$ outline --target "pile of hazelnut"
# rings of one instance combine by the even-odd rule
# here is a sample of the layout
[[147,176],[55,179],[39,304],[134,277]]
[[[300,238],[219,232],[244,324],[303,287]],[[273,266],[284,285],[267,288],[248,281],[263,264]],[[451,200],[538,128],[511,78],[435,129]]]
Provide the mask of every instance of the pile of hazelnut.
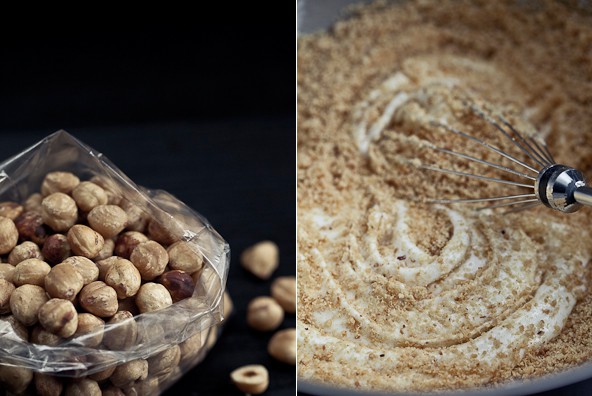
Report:
[[[204,266],[203,257],[194,245],[179,240],[137,206],[119,196],[110,180],[99,176],[81,182],[77,176],[68,172],[51,172],[44,177],[39,193],[32,194],[24,203],[0,202],[0,321],[11,324],[14,331],[20,338],[31,343],[55,346],[84,335],[84,346],[123,351],[135,344],[138,335],[134,315],[162,309],[191,296]],[[201,333],[150,358],[131,361],[82,378],[74,379],[56,377],[22,368],[0,365],[0,388],[16,394],[28,392],[44,396],[75,395],[146,395],[159,393],[159,386],[184,362],[194,358],[204,344]],[[103,333],[105,326],[116,323],[122,324]]]

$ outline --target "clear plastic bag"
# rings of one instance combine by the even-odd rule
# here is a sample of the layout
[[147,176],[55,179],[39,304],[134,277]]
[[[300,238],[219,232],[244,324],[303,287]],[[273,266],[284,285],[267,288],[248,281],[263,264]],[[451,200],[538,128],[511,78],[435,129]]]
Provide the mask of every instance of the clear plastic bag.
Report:
[[[105,324],[104,330],[62,340],[55,346],[35,344],[21,339],[18,330],[6,316],[0,316],[0,364],[63,378],[65,384],[72,378],[103,378],[102,388],[109,384],[109,374],[115,366],[134,361],[141,362],[141,372],[146,365],[149,372],[122,386],[127,394],[156,395],[172,384],[185,372],[202,360],[216,336],[217,327],[224,317],[223,301],[230,254],[229,246],[204,218],[171,195],[161,190],[150,190],[137,186],[104,156],[62,130],[47,137],[38,143],[0,164],[0,201],[24,202],[31,194],[37,192],[45,175],[53,171],[66,171],[74,173],[82,180],[94,180],[116,199],[120,198],[136,206],[136,213],[146,217],[172,240],[189,242],[191,247],[203,255],[204,267],[199,275],[194,277],[196,285],[192,296],[159,311],[134,315],[132,319],[115,324]],[[95,346],[97,337],[104,339],[120,337],[135,326],[135,340],[111,349],[102,344]],[[32,383],[27,391],[36,391]]]

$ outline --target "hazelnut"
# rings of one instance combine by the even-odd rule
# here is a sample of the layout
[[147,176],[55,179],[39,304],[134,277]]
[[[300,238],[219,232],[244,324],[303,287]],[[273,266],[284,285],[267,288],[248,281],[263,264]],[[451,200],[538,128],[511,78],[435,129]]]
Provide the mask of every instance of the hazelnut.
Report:
[[45,288],[47,292],[51,297],[65,299],[71,301],[73,301],[82,288],[84,283],[82,277],[73,265],[66,263],[62,263],[53,267],[45,278]]
[[126,259],[130,258],[132,252],[138,244],[148,241],[148,238],[143,234],[139,232],[133,231],[129,231],[120,235],[117,239],[115,243],[114,254],[118,256]]
[[114,251],[115,243],[112,239],[107,239],[105,240],[104,241],[104,245],[97,256],[93,258],[96,261],[98,261],[106,259],[112,256],[113,256]]
[[42,305],[46,303],[48,299],[43,288],[35,285],[26,284],[19,287],[14,290],[10,298],[10,308],[13,315],[25,326],[31,326],[38,322],[38,312]]
[[96,265],[99,270],[99,280],[104,281],[107,273],[111,267],[121,260],[126,260],[122,258],[117,256],[112,256],[110,257],[96,262]]
[[10,313],[10,299],[12,294],[16,288],[12,283],[3,279],[0,279],[0,314],[5,314]]
[[127,215],[125,211],[118,206],[114,205],[99,205],[90,211],[87,217],[89,224],[93,229],[101,234],[105,238],[111,238],[117,235],[125,228],[127,221]]
[[8,262],[15,266],[24,260],[33,258],[43,260],[43,255],[42,257],[41,251],[36,243],[30,241],[26,241],[18,245],[13,248],[8,257]]
[[169,292],[172,298],[173,302],[176,302],[192,296],[195,288],[195,285],[191,276],[184,271],[174,270],[172,271],[167,271],[159,277],[159,281]]
[[128,311],[132,313],[134,315],[136,315],[140,313],[135,302],[135,298],[133,297],[129,297],[131,298],[121,299],[118,302],[118,311]]
[[90,379],[86,378],[79,381],[72,382],[66,386],[65,396],[102,396],[102,392],[97,382]]
[[44,286],[45,278],[52,268],[46,262],[33,258],[32,259],[28,259],[21,262],[15,267],[14,280],[14,284],[17,286],[21,286],[25,284],[31,284],[39,286]]
[[240,259],[242,266],[257,277],[264,280],[269,279],[272,273],[277,269],[279,261],[279,250],[276,244],[270,241],[262,241],[247,249],[241,254]]
[[136,246],[129,258],[139,271],[143,280],[152,280],[163,273],[168,262],[168,255],[165,249],[158,243],[154,241],[147,241]]
[[138,291],[141,285],[141,277],[137,268],[128,260],[122,258],[122,259],[116,261],[109,269],[105,277],[105,283],[113,288],[117,293],[118,299],[124,299],[135,295]]
[[72,227],[76,222],[78,218],[78,211],[75,201],[69,196],[60,192],[55,192],[45,197],[42,202],[42,213],[43,222],[57,232],[66,231]]
[[180,347],[176,345],[163,351],[148,358],[149,371],[149,375],[161,379],[171,374],[173,370],[177,367],[180,361],[181,355]]
[[12,283],[14,279],[14,274],[16,270],[16,269],[13,265],[4,263],[0,263],[0,278]]
[[124,350],[130,348],[136,343],[138,331],[136,322],[132,313],[128,311],[119,311],[107,322],[107,326],[103,341],[106,347],[112,350]]
[[112,386],[110,386],[102,391],[102,396],[127,396],[120,388]]
[[136,297],[136,303],[141,313],[157,311],[173,304],[172,299],[170,294],[166,288],[159,284],[149,282],[142,285]]
[[109,317],[113,315],[117,312],[118,305],[117,300],[117,294],[115,290],[101,281],[95,281],[85,286],[80,293],[80,297],[79,298],[81,306],[87,311],[99,317]]
[[271,295],[279,304],[283,308],[285,312],[293,314],[296,312],[296,278],[293,276],[282,276],[284,277],[279,277],[273,281],[271,288]]
[[45,374],[39,373],[35,373],[34,376],[35,389],[36,389],[38,395],[43,396],[60,396],[63,389],[63,385],[61,381],[56,377]]
[[190,337],[179,345],[180,349],[181,356],[183,363],[188,362],[198,355],[204,345],[205,340],[202,336],[202,332],[198,332],[198,333]]
[[13,393],[18,394],[24,393],[27,388],[32,381],[33,377],[33,374],[31,370],[19,367],[0,365],[0,389],[6,390]]
[[24,341],[29,341],[29,336],[28,331],[26,326],[16,319],[13,315],[11,315],[0,318],[0,322],[4,322],[3,325],[3,332],[6,331],[6,326],[5,328],[4,323],[9,323],[11,330],[3,335],[3,337],[14,339],[14,335]]
[[81,344],[90,347],[96,347],[100,345],[103,339],[104,321],[95,315],[88,313],[80,313],[78,316],[78,325],[74,334],[74,336],[78,338]]
[[29,196],[26,200],[24,204],[24,210],[27,212],[31,211],[41,213],[41,203],[43,199],[43,196],[39,193],[34,193]]
[[190,274],[200,270],[203,268],[203,257],[197,246],[188,242],[181,241],[173,244],[167,250],[169,257],[169,265],[172,269],[181,270],[190,273]]
[[42,252],[44,259],[50,263],[55,264],[62,262],[66,258],[70,255],[70,246],[66,236],[61,234],[55,234],[48,237],[43,245]]
[[45,177],[41,185],[41,192],[43,196],[47,196],[54,193],[58,192],[68,194],[78,185],[80,181],[78,177],[73,174],[69,172],[49,172]]
[[21,240],[30,240],[37,244],[42,245],[47,237],[47,231],[44,225],[43,219],[40,213],[33,211],[26,211],[15,220],[15,224],[18,230]]
[[45,303],[39,310],[38,315],[39,322],[46,331],[64,338],[72,336],[76,331],[78,324],[78,315],[72,302],[63,299],[53,298]]
[[159,382],[158,378],[147,378],[146,380],[138,381],[132,385],[129,385],[124,388],[124,393],[128,396],[138,396],[155,395],[159,393]]
[[120,387],[130,386],[139,381],[142,381],[146,379],[148,374],[148,362],[142,359],[138,359],[123,364],[117,367],[110,379],[113,385]]
[[107,177],[100,175],[96,175],[91,178],[90,181],[104,189],[108,199],[108,204],[117,205],[121,200],[121,194],[120,190],[118,186],[114,181]]
[[296,328],[289,328],[291,329],[286,329],[276,332],[269,341],[267,350],[270,355],[279,361],[287,364],[296,365]]
[[[90,375],[87,377],[98,382],[101,382],[106,380],[111,377],[111,376],[116,368],[116,366],[112,366],[103,370]],[[102,394],[105,395],[105,393]]]
[[4,217],[0,217],[0,255],[9,253],[16,245],[18,241],[19,235],[17,228],[12,220],[8,218]]
[[81,183],[73,189],[72,196],[81,211],[86,212],[90,212],[94,208],[98,206],[107,204],[108,198],[104,189],[92,182],[85,181]]
[[49,346],[56,346],[60,344],[63,340],[61,337],[48,331],[41,326],[36,326],[31,333],[31,343]]
[[138,206],[132,203],[128,199],[123,199],[120,204],[121,208],[124,209],[127,215],[128,219],[127,229],[131,231],[144,232],[148,223],[149,219],[149,215],[143,210]]
[[4,217],[8,218],[13,221],[23,212],[24,208],[19,204],[15,202],[8,201],[4,202],[0,202],[0,217]]
[[95,263],[89,259],[85,257],[81,256],[72,256],[65,259],[62,263],[72,265],[75,269],[81,276],[83,280],[83,285],[86,285],[94,281],[98,280],[99,276],[99,269]]
[[151,220],[148,226],[148,231],[150,238],[164,245],[170,245],[174,243],[179,240],[171,229],[171,227],[173,220],[169,218],[166,221],[167,225],[163,224],[156,220]]
[[230,374],[232,382],[241,391],[248,394],[261,394],[268,388],[269,382],[269,375],[267,369],[261,365],[247,365],[234,370]]
[[89,227],[79,224],[72,227],[67,234],[67,238],[70,244],[70,246],[75,255],[82,256],[92,259],[97,256],[104,246],[104,237]]
[[247,322],[250,327],[256,330],[263,331],[270,331],[275,329],[281,325],[284,317],[284,312],[280,305],[272,298],[263,296],[265,297],[257,297],[250,302],[247,309]]

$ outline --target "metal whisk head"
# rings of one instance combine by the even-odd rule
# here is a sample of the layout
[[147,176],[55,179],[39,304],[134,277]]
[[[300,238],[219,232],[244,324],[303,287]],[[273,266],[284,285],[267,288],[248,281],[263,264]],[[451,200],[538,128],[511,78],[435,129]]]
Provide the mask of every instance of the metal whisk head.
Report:
[[429,165],[420,165],[422,169],[503,184],[532,190],[526,193],[490,197],[459,199],[435,199],[430,202],[443,204],[464,203],[493,203],[480,207],[479,210],[506,207],[511,208],[506,212],[514,212],[532,208],[541,204],[556,210],[568,213],[576,211],[584,205],[592,206],[592,188],[588,187],[582,173],[574,168],[556,163],[544,141],[521,133],[501,115],[492,116],[487,114],[473,103],[466,103],[472,112],[494,127],[502,138],[510,141],[526,160],[519,159],[517,155],[513,155],[481,139],[447,125],[435,121],[430,124],[435,127],[469,140],[510,161],[516,169],[459,152],[430,144],[428,147],[441,153],[486,166],[517,176],[521,181],[488,176]]

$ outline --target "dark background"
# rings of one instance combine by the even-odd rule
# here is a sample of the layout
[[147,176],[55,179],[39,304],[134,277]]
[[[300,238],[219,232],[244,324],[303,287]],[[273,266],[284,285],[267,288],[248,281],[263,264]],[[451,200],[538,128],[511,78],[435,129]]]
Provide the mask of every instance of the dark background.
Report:
[[[276,362],[265,352],[270,335],[251,331],[245,324],[246,306],[253,297],[269,294],[270,282],[259,281],[240,267],[238,257],[243,249],[263,239],[271,239],[280,246],[280,267],[274,275],[295,275],[295,25],[293,14],[275,21],[252,19],[260,10],[252,9],[244,17],[250,23],[205,25],[196,23],[194,29],[175,32],[168,28],[135,30],[131,32],[83,32],[74,29],[66,35],[53,35],[51,29],[32,38],[0,38],[0,160],[15,154],[58,129],[65,129],[109,158],[135,182],[146,187],[167,190],[204,215],[231,245],[232,257],[228,286],[236,310],[227,322],[221,337],[206,359],[169,390],[166,395],[241,395],[230,382],[229,373],[239,366],[256,363],[265,365],[270,371],[270,386],[265,395],[295,395],[295,367]],[[281,328],[296,326],[294,315],[288,315]]]

